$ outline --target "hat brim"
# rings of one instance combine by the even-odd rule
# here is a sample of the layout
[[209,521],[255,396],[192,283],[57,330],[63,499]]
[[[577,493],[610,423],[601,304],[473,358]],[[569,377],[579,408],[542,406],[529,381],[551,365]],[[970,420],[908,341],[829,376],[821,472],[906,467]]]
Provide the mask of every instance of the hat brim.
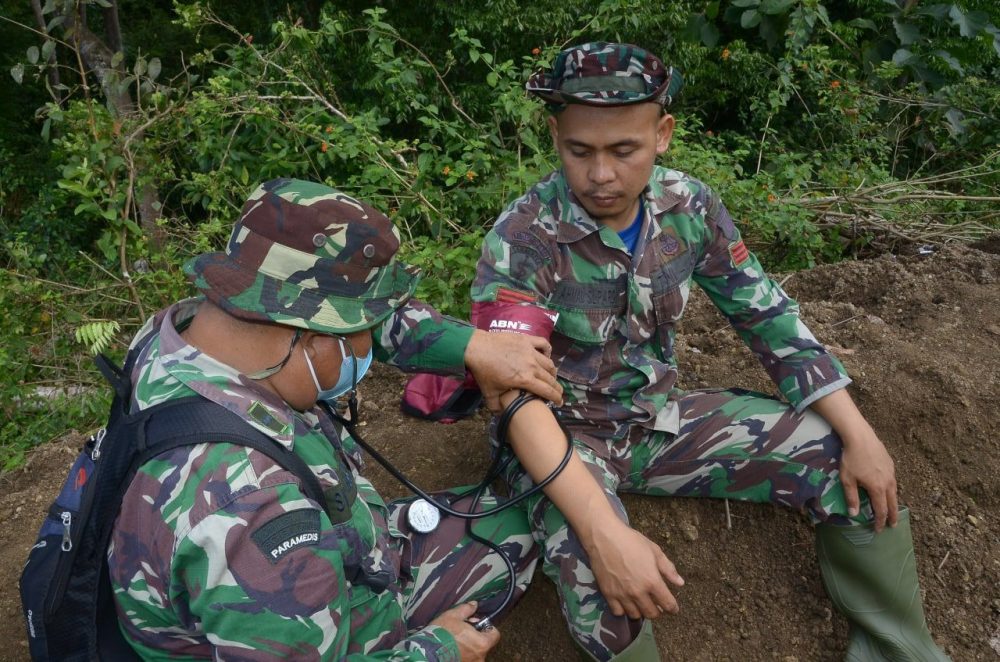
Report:
[[276,323],[331,334],[346,334],[368,329],[380,323],[411,298],[420,280],[419,270],[395,261],[381,269],[378,282],[373,286],[367,282],[359,295],[346,292],[335,292],[275,278],[247,268],[221,252],[200,255],[187,262],[184,267],[185,273],[208,299],[230,314],[243,319]]
[[[611,107],[631,105],[642,103],[656,103],[664,107],[669,106],[682,84],[680,74],[670,67],[663,81],[655,90],[613,90],[612,96],[601,96],[591,89],[567,89],[553,87],[551,79],[548,75],[538,74],[526,84],[526,91],[540,98],[548,104],[560,106],[571,104],[587,105],[597,107]],[[616,77],[608,76],[609,80]]]

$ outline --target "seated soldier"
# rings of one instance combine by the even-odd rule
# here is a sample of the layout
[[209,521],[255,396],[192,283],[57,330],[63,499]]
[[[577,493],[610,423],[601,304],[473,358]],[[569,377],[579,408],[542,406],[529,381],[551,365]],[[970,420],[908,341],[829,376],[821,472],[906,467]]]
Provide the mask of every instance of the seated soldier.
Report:
[[[247,201],[225,252],[200,255],[185,266],[205,298],[184,300],[153,316],[132,344],[142,349],[132,374],[134,410],[197,394],[234,413],[302,459],[318,479],[327,504],[307,499],[298,478],[259,452],[224,442],[170,449],[142,466],[128,489],[112,535],[109,566],[121,628],[128,642],[144,659],[305,659],[482,660],[500,637],[495,629],[476,630],[469,622],[490,613],[506,592],[509,576],[487,548],[469,539],[463,520],[445,518],[432,533],[411,532],[400,502],[386,504],[362,474],[359,446],[317,402],[354,389],[373,357],[404,368],[462,371],[466,361],[494,405],[499,392],[517,386],[559,399],[547,342],[537,339],[492,336],[446,318],[410,298],[417,284],[416,272],[394,260],[400,237],[388,218],[369,206],[324,185],[295,180],[275,180],[260,186]],[[475,532],[503,545],[516,568],[516,598],[529,581],[538,555],[522,511],[515,509],[477,522]]]
[[[487,236],[472,291],[474,306],[500,301],[537,305],[559,315],[551,340],[566,403],[554,411],[571,432],[579,457],[540,495],[527,501],[535,536],[544,543],[543,569],[555,582],[574,640],[594,659],[658,659],[647,620],[678,609],[669,587],[684,582],[658,546],[631,529],[617,492],[737,499],[776,503],[808,512],[816,527],[820,568],[832,602],[850,620],[849,660],[944,660],[924,621],[906,509],[898,509],[894,466],[886,449],[844,389],[851,382],[842,365],[815,339],[798,316],[798,306],[763,272],[716,193],[689,175],[655,165],[657,156],[667,151],[675,121],[665,109],[680,88],[680,75],[644,49],[624,44],[591,43],[564,49],[550,70],[533,75],[526,88],[548,104],[550,132],[563,165],[509,205]],[[786,401],[737,389],[680,390],[673,342],[693,281],[703,289],[761,361]],[[512,423],[508,436],[523,466],[508,477],[518,492],[549,472],[561,456],[561,433],[547,407],[534,401]]]

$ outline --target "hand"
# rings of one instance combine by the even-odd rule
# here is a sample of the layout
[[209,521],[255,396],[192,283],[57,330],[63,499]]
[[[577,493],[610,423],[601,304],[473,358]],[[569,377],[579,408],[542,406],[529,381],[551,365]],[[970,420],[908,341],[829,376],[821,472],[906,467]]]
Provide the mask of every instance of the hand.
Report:
[[839,435],[843,443],[840,479],[844,488],[849,515],[853,517],[858,514],[860,503],[858,487],[864,487],[868,494],[874,514],[874,524],[877,532],[881,532],[886,524],[895,526],[898,519],[897,487],[894,464],[885,447],[870,425],[857,408],[846,389],[840,389],[820,398],[810,407],[825,418]]
[[849,513],[852,517],[859,512],[859,499],[858,486],[864,487],[868,494],[874,514],[874,524],[877,532],[881,532],[885,525],[895,526],[898,518],[897,487],[893,461],[882,443],[869,426],[867,432],[849,438],[843,437],[844,446],[841,464],[841,481],[844,487]]
[[458,644],[461,662],[477,662],[484,661],[487,653],[499,642],[500,636],[499,632],[495,627],[481,632],[476,630],[467,620],[475,614],[478,605],[474,600],[460,605],[444,612],[430,623],[443,627],[451,633]]
[[556,379],[556,369],[550,357],[551,345],[543,338],[513,333],[489,333],[476,329],[465,351],[465,362],[477,382],[489,409],[495,412],[500,412],[499,395],[511,389],[524,389],[546,400],[562,404],[562,390]]
[[663,612],[677,613],[680,607],[668,587],[667,582],[682,587],[685,581],[677,572],[674,565],[658,546],[647,538],[616,518],[615,523],[592,532],[590,544],[587,549],[598,586],[615,616],[626,615],[634,620],[642,617],[657,619]]

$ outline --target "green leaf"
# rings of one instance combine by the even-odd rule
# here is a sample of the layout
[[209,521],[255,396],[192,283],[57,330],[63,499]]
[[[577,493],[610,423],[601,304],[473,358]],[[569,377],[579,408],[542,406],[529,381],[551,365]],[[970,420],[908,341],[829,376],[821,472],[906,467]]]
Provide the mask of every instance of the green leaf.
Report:
[[985,28],[986,31],[993,35],[993,46],[996,51],[1000,56],[1000,30],[991,24]]
[[491,71],[487,74],[486,79],[487,84],[491,87],[496,87],[499,81],[499,77],[496,73]]
[[712,48],[718,44],[720,37],[720,32],[714,24],[706,22],[702,25],[699,33],[699,37],[702,43],[706,46]]
[[104,8],[111,8],[112,4],[107,0],[92,0],[93,3],[98,5]]
[[710,2],[706,6],[705,15],[708,19],[713,20],[718,16],[719,4],[718,0],[714,0],[716,1]]
[[901,45],[909,45],[920,39],[920,33],[919,29],[915,24],[903,22],[897,18],[893,19],[894,28]]
[[856,18],[847,23],[850,26],[872,31],[877,31],[878,29],[876,25],[873,20],[861,18]]
[[772,15],[787,13],[790,8],[798,2],[798,0],[762,0],[760,7],[760,11],[765,14]]
[[148,68],[148,75],[151,80],[155,80],[160,73],[161,69],[161,62],[159,58],[155,57],[149,61]]
[[39,57],[39,50],[37,46],[31,45],[27,50],[27,57],[28,61],[32,64],[37,64]]
[[920,15],[929,16],[937,20],[944,20],[948,15],[952,5],[946,4],[936,4],[924,7],[920,7],[913,13]]
[[24,71],[24,67],[23,63],[18,63],[10,68],[10,73],[13,78],[18,84],[22,83]]
[[47,119],[43,122],[43,126],[41,130],[41,136],[44,141],[47,142],[49,141],[51,126],[51,118],[45,118]]
[[740,21],[742,28],[749,29],[755,27],[761,22],[762,14],[754,9],[748,9],[742,13]]
[[56,43],[51,40],[46,40],[43,44],[41,51],[41,59],[47,63],[55,50]]
[[959,135],[966,132],[966,128],[963,122],[964,118],[964,114],[959,110],[955,108],[951,108],[945,113],[945,117],[948,123],[950,131],[955,135]]
[[45,4],[41,7],[42,15],[50,13],[55,10],[56,6],[56,0],[46,0]]
[[124,58],[124,54],[122,51],[118,51],[112,56],[111,63],[112,68],[118,68]]
[[957,72],[960,75],[964,75],[964,70],[957,58],[952,55],[947,51],[943,50],[936,50],[933,54],[946,62],[950,68]]
[[957,5],[953,5],[949,11],[949,15],[955,25],[959,27],[960,33],[963,37],[971,38],[976,36],[988,23],[988,17],[982,12],[975,11],[964,14]]
[[[776,19],[771,16],[764,16],[760,24],[759,32],[762,38],[764,38],[768,48],[774,49],[779,43],[781,35],[780,30],[777,24],[780,19]],[[795,35],[800,37],[803,44],[807,39],[807,35]]]
[[742,8],[752,7],[756,7],[760,5],[760,0],[733,0],[732,6]]
[[919,57],[907,49],[900,48],[893,54],[892,59],[893,63],[902,66],[914,63],[919,61]]

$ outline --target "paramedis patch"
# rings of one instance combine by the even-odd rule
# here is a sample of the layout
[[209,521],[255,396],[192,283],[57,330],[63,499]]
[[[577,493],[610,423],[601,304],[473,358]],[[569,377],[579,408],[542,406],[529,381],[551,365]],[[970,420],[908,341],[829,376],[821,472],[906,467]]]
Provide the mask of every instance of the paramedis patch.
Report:
[[286,555],[292,551],[304,546],[315,546],[319,543],[320,522],[319,511],[314,509],[300,509],[287,512],[264,524],[251,534],[251,538],[261,551],[272,564],[276,564]]

